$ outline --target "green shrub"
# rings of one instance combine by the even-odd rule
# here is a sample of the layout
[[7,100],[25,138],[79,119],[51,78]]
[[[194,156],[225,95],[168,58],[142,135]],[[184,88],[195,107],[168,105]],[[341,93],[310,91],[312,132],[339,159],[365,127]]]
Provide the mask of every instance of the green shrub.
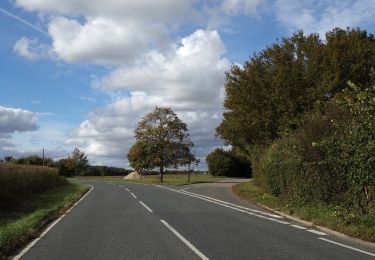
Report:
[[217,148],[206,157],[209,173],[215,176],[241,177],[251,177],[251,171],[250,164],[243,158],[239,156],[235,156],[232,152],[226,151],[220,148]]
[[8,203],[14,202],[21,198],[37,193],[43,192],[50,189],[66,184],[66,180],[59,176],[57,169],[48,167],[35,166],[17,165],[5,163],[6,164],[0,164],[0,207],[7,206]]

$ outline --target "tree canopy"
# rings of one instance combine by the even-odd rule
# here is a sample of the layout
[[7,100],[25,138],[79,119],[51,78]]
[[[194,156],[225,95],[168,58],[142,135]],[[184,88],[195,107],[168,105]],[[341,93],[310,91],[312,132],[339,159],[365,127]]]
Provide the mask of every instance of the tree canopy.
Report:
[[371,68],[375,66],[375,59],[368,57],[375,57],[375,37],[363,30],[357,29],[346,30],[334,29],[326,34],[326,40],[321,40],[317,34],[304,35],[302,31],[295,33],[289,38],[285,38],[262,51],[253,55],[242,67],[235,64],[226,75],[226,83],[225,87],[226,95],[224,103],[224,118],[217,130],[218,135],[233,146],[240,147],[255,144],[267,144],[280,137],[280,133],[296,129],[300,123],[300,119],[314,107],[317,103],[326,101],[347,87],[346,83],[350,80],[361,88],[369,82]]
[[187,127],[185,123],[181,121],[171,108],[165,107],[156,107],[154,111],[146,115],[138,124],[138,126],[135,130],[136,143],[130,148],[128,155],[128,159],[132,167],[139,171],[159,168],[160,172],[160,180],[163,181],[164,168],[176,168],[179,166],[187,166],[191,164],[197,164],[198,161],[190,150],[194,145],[190,139]]

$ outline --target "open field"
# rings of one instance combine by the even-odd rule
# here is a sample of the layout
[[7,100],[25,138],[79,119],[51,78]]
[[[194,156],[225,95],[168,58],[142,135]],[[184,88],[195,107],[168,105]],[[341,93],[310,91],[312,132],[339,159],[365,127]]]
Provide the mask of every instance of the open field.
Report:
[[[192,174],[190,183],[188,181],[188,174],[164,174],[164,180],[163,184],[172,185],[184,185],[188,184],[213,182],[225,178],[223,177],[219,177],[213,176],[209,174]],[[129,182],[144,183],[151,184],[155,183],[159,184],[161,183],[159,179],[158,175],[144,175],[143,179],[137,180],[130,180],[124,179],[123,180],[124,176],[81,176],[77,179],[84,180],[98,180],[106,181]]]
[[17,202],[0,212],[0,260],[17,248],[31,239],[36,237],[42,228],[52,220],[58,216],[72,205],[76,201],[88,190],[88,186],[74,182],[70,182],[63,186],[43,192]]
[[317,225],[323,226],[346,234],[355,237],[371,242],[375,242],[375,218],[373,214],[359,216],[355,215],[350,216],[350,213],[345,216],[345,219],[351,218],[350,222],[343,220],[343,213],[334,208],[321,205],[307,205],[302,207],[287,205],[277,198],[269,194],[257,186],[252,182],[244,182],[246,183],[241,183],[232,187],[232,191],[241,197],[251,202],[257,203],[305,220],[310,221]]

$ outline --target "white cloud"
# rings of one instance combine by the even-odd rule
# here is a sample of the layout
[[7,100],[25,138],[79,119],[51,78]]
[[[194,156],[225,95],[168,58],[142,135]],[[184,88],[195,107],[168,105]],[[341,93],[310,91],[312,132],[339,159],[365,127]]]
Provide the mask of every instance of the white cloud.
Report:
[[52,39],[52,52],[58,57],[67,62],[81,62],[86,63],[109,64],[131,63],[140,53],[147,52],[150,46],[164,49],[170,41],[169,35],[185,20],[191,20],[190,16],[194,16],[192,5],[196,0],[185,1],[165,0],[158,1],[148,0],[138,0],[126,1],[110,0],[106,1],[92,0],[75,1],[71,0],[62,1],[58,0],[16,0],[17,5],[29,11],[35,11],[55,14],[48,23],[48,32]]
[[36,38],[32,38],[32,39],[25,37],[21,37],[15,44],[13,48],[13,51],[19,55],[31,60],[33,60],[42,57],[48,56],[47,51],[47,46],[38,44],[38,39]]
[[0,134],[13,133],[17,131],[19,132],[30,131],[36,130],[39,127],[37,123],[38,119],[36,114],[30,111],[17,108],[12,108],[4,107],[0,106]]
[[221,141],[214,138],[215,130],[221,119],[221,113],[220,109],[223,99],[223,93],[225,76],[224,72],[231,66],[223,56],[225,49],[219,35],[216,31],[198,30],[189,36],[182,39],[179,45],[173,46],[172,50],[165,55],[156,51],[151,52],[135,67],[123,67],[116,70],[96,83],[96,87],[106,91],[129,91],[128,95],[119,98],[106,107],[98,109],[89,114],[86,120],[81,124],[79,128],[72,132],[72,137],[66,144],[79,146],[85,150],[93,160],[102,162],[117,159],[117,164],[125,166],[127,151],[134,142],[133,131],[141,117],[150,112],[157,106],[170,106],[188,126],[192,139],[196,146],[197,156],[203,158],[212,148],[221,145]]
[[326,32],[336,27],[342,28],[359,26],[362,23],[372,21],[375,16],[375,1],[371,0],[363,0],[359,1],[347,0],[312,0],[275,0],[274,9],[278,21],[290,30],[293,31],[301,29],[309,33],[316,32],[322,35]]

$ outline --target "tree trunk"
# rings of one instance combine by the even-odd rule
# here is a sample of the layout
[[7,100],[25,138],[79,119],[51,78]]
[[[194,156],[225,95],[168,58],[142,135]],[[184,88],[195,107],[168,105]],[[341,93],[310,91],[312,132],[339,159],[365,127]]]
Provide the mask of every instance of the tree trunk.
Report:
[[164,167],[165,166],[162,166],[164,165],[160,166],[160,181],[163,182]]

